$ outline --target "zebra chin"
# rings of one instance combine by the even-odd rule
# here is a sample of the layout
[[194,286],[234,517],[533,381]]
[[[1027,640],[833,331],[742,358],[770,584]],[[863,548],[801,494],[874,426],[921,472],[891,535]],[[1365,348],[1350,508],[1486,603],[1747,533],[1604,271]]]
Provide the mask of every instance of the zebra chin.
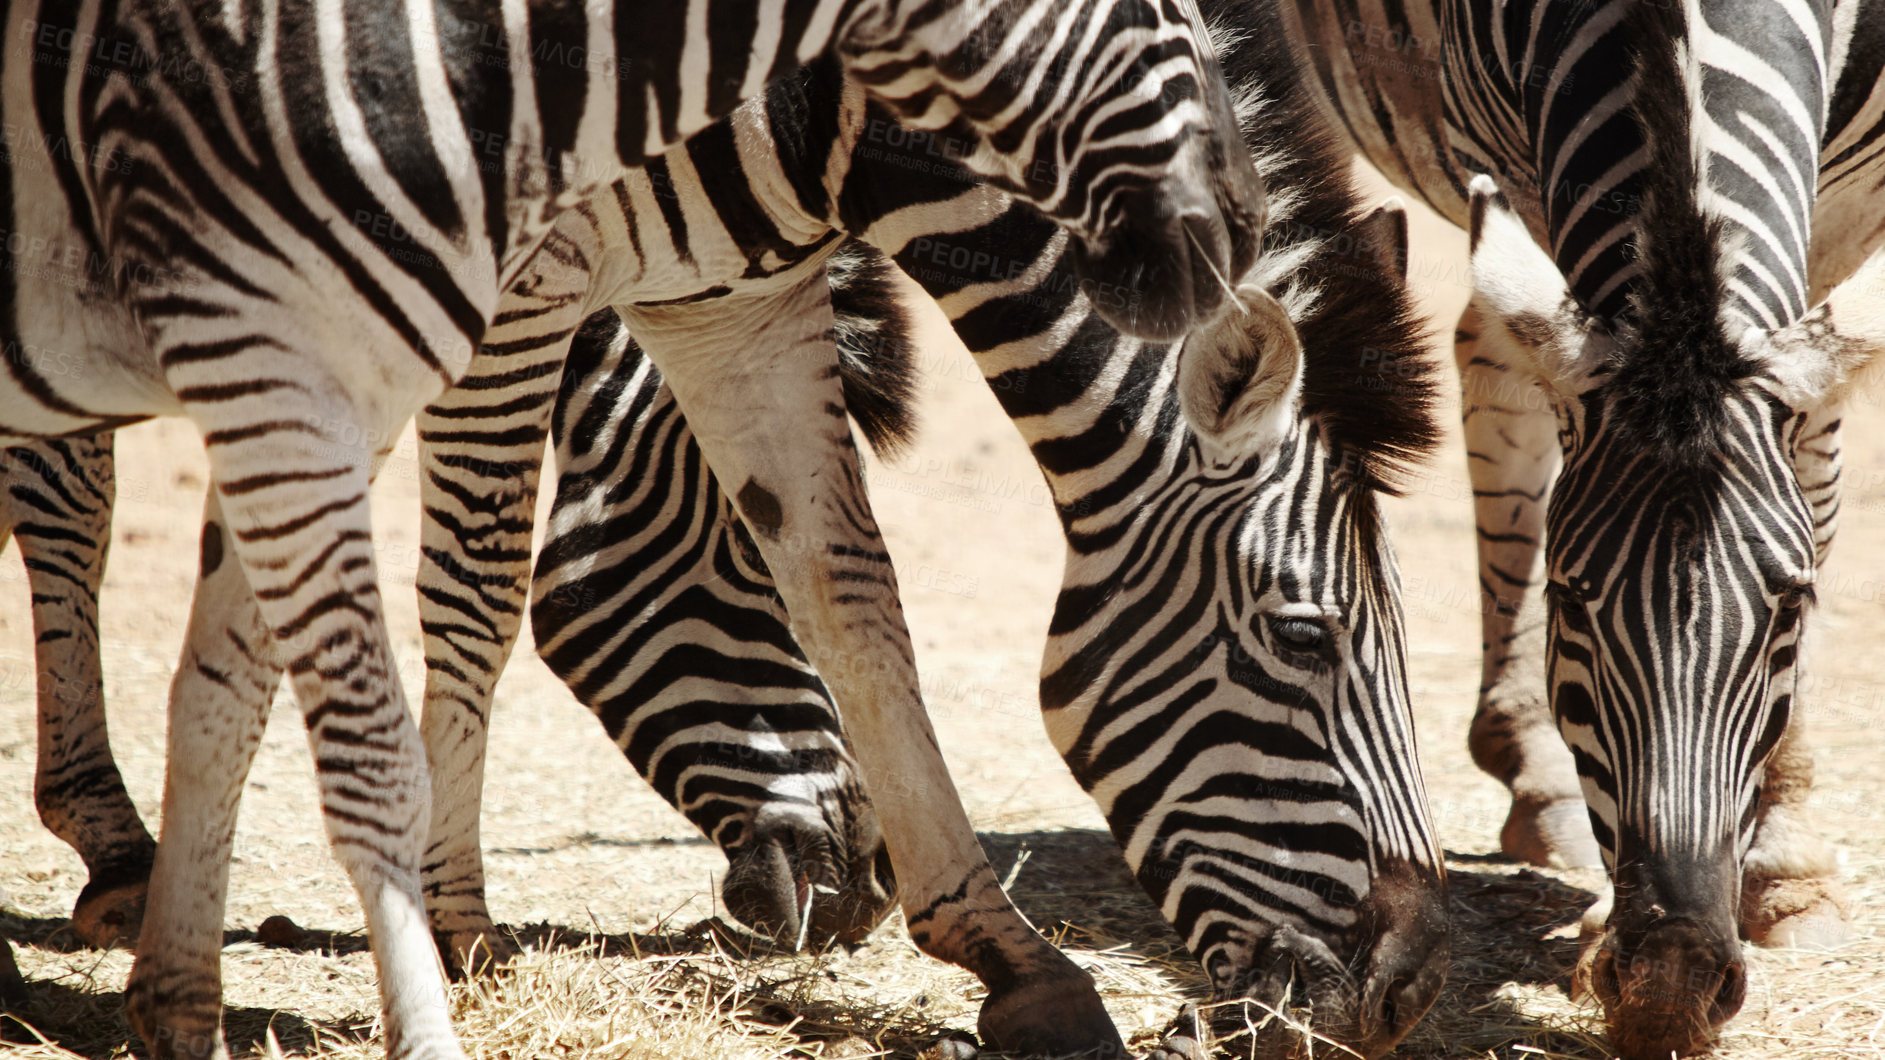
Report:
[[1732,856],[1725,853],[1715,857],[1665,858],[1650,864],[1637,860],[1622,863],[1617,873],[1614,905],[1603,934],[1580,960],[1579,985],[1594,994],[1603,1006],[1612,1047],[1623,1060],[1660,1060],[1702,1052],[1711,1044],[1719,1027],[1738,1012],[1746,996],[1746,972],[1736,920],[1738,869]]
[[1188,1006],[1148,1060],[1200,1060],[1216,1054],[1206,1047],[1206,1025],[1219,1036],[1235,1038],[1220,1045],[1249,1060],[1286,1060],[1331,1055],[1330,1042],[1368,1060],[1385,1054],[1411,1031],[1440,995],[1450,958],[1450,936],[1444,877],[1432,871],[1398,861],[1387,863],[1374,880],[1352,927],[1320,935],[1291,924],[1270,925],[1248,950],[1248,959],[1240,969],[1226,969],[1213,1004],[1200,1011]]
[[730,865],[721,890],[728,911],[744,925],[790,951],[861,943],[888,914],[898,894],[896,881],[874,812],[860,791],[852,791],[845,822],[834,825],[816,807],[799,802],[767,804],[754,812],[745,836],[725,850]]

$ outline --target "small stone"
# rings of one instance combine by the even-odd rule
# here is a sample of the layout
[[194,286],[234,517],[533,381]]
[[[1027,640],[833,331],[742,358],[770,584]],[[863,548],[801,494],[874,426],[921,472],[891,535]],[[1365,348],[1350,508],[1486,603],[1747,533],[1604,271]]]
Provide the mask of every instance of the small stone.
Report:
[[919,1052],[919,1060],[975,1060],[979,1053],[979,1046],[966,1035],[953,1034],[940,1040]]
[[256,931],[257,940],[265,945],[282,948],[291,948],[299,946],[305,941],[307,933],[289,918],[281,915],[272,915],[264,920]]

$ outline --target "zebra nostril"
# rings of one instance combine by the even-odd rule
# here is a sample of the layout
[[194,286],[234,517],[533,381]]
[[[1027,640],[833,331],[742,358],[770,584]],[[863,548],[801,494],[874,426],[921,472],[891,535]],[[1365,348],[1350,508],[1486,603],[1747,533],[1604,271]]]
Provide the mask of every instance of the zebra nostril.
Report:
[[1738,1011],[1745,999],[1746,981],[1743,965],[1737,961],[1724,965],[1722,983],[1715,996],[1714,1006],[1718,1014],[1717,1021],[1724,1021]]

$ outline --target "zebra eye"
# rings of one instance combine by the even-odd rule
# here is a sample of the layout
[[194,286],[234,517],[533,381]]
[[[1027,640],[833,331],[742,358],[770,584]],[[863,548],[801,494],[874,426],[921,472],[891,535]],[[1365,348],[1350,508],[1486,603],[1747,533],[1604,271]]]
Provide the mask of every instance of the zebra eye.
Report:
[[1586,634],[1591,631],[1591,624],[1582,598],[1572,589],[1551,581],[1546,587],[1545,595],[1555,614],[1575,631]]
[[1278,646],[1289,651],[1320,656],[1325,653],[1330,643],[1329,632],[1323,623],[1312,618],[1300,616],[1268,616],[1267,621],[1272,638]]
[[1778,605],[1781,610],[1788,612],[1799,612],[1809,605],[1817,600],[1812,584],[1800,584],[1779,593]]

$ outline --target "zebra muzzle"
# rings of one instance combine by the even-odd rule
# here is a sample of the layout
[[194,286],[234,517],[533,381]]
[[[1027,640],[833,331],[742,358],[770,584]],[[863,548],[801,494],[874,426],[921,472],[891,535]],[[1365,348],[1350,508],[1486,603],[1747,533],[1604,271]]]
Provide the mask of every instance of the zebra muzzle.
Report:
[[1107,197],[1108,215],[1098,229],[1073,242],[1072,261],[1081,289],[1101,318],[1126,335],[1149,341],[1172,341],[1207,323],[1235,301],[1235,284],[1256,261],[1265,209],[1264,189],[1247,156],[1228,152],[1211,137],[1195,134],[1181,147],[1162,180],[1119,189]]

